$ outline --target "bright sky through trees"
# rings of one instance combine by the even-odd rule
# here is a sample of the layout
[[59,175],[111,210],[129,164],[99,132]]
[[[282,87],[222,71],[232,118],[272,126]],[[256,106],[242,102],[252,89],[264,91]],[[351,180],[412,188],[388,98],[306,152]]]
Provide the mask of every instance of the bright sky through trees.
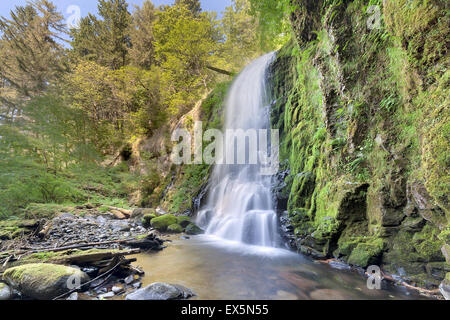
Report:
[[[97,14],[97,1],[87,0],[54,0],[53,3],[58,7],[59,11],[63,12],[66,18],[71,15],[65,11],[72,5],[76,5],[80,7],[82,16],[86,16],[88,12],[89,13]],[[202,6],[203,9],[209,11],[216,11],[220,13],[228,6],[231,4],[231,0],[201,0]],[[8,1],[0,1],[0,16],[9,16],[9,12],[16,6],[21,5],[26,5],[27,0],[10,0]],[[167,4],[171,4],[175,1],[171,0],[152,0],[153,4],[156,6]],[[129,6],[132,10],[134,4],[141,6],[144,0],[128,0]]]

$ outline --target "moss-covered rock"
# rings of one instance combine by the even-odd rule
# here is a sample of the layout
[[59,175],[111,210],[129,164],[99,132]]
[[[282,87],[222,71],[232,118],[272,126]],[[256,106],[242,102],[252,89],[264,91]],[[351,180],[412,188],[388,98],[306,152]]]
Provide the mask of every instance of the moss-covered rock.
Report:
[[191,222],[191,218],[187,216],[177,216],[177,222],[182,228],[186,228]]
[[167,214],[162,216],[154,218],[151,221],[151,226],[159,231],[163,232],[166,231],[169,226],[177,223],[177,219],[175,215]]
[[379,260],[384,248],[384,243],[382,239],[376,239],[366,242],[358,243],[355,249],[353,249],[349,257],[347,262],[350,264],[360,266],[364,268],[372,264],[378,264]]
[[10,285],[26,296],[40,300],[48,300],[56,297],[73,289],[73,284],[82,284],[90,280],[88,275],[78,269],[61,265],[40,263],[36,264],[29,264],[11,268],[6,270],[3,275],[3,279]]
[[191,235],[195,235],[202,234],[205,232],[202,229],[193,223],[190,223],[186,228],[185,230],[186,234]]
[[173,224],[169,226],[168,225],[167,231],[171,233],[182,233],[184,229],[183,228],[182,226],[176,223],[177,224]]
[[155,214],[145,214],[141,220],[143,227],[148,228],[151,226],[151,220],[157,217],[157,215]]

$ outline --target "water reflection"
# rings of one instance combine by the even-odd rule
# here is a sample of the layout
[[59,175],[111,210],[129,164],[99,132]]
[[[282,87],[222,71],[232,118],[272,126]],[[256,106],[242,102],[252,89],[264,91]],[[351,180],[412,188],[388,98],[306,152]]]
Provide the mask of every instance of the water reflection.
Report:
[[195,291],[198,296],[194,299],[271,300],[343,299],[347,300],[362,299],[421,299],[424,298],[403,288],[391,286],[382,290],[368,290],[366,284],[366,280],[355,272],[332,269],[327,265],[315,263],[301,255],[282,249],[252,246],[207,236],[200,236],[185,240],[174,240],[163,252],[143,254],[138,255],[136,265],[143,267],[146,273],[143,282],[144,286],[154,282],[165,282],[183,285]]

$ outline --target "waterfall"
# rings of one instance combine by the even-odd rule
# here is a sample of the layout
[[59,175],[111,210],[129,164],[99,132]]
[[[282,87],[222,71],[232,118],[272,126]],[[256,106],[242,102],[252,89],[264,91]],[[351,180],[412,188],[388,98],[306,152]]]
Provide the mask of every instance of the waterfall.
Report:
[[[258,246],[273,247],[278,244],[278,235],[277,218],[274,208],[271,189],[271,176],[261,174],[261,163],[248,164],[251,153],[249,149],[250,142],[246,141],[244,152],[247,160],[244,164],[221,164],[215,166],[210,181],[210,189],[206,203],[198,213],[196,222],[205,229],[207,234],[230,240]],[[275,55],[271,53],[258,58],[245,68],[232,84],[227,97],[225,108],[225,131],[241,129],[245,131],[249,129],[259,130],[263,129],[270,130],[270,106],[267,88],[267,70]],[[236,158],[239,152],[234,143],[225,143],[223,159],[231,152]],[[258,154],[261,150],[261,143],[257,143]]]

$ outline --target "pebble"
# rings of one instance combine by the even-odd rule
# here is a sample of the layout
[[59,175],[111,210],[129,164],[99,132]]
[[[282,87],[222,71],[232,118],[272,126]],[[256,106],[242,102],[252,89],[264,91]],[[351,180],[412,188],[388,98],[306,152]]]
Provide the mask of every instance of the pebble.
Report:
[[125,280],[124,280],[127,285],[131,284],[134,280],[135,280],[133,275],[128,276]]
[[110,298],[115,296],[115,293],[113,292],[107,292],[109,293],[102,294],[97,297],[100,299]]
[[119,292],[123,291],[123,288],[118,286],[113,286],[112,289],[111,289],[114,294],[118,294]]

